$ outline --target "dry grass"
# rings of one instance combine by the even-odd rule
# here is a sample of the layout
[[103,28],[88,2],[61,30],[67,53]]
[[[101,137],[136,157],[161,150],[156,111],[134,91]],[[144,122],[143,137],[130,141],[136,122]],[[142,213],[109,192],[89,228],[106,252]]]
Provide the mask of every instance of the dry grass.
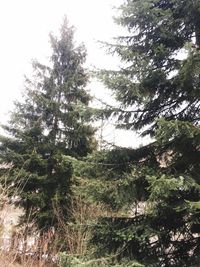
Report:
[[[63,218],[62,214],[57,207],[54,207],[54,211],[58,219],[59,223],[59,227],[63,233],[65,246],[67,247],[67,253],[71,255],[84,255],[87,250],[88,239],[90,238],[91,232],[91,226],[92,228],[91,222],[95,220],[99,217],[105,215],[104,207],[100,205],[90,204],[86,202],[82,199],[78,197],[75,197],[72,203],[72,215],[74,219],[72,223],[66,224]],[[60,247],[59,250],[62,251],[62,247]]]
[[[52,257],[56,256],[61,251],[64,249],[62,245],[58,246],[60,236],[52,230],[50,230],[42,236],[36,233],[32,223],[21,229],[15,227],[18,221],[18,217],[22,214],[22,210],[16,209],[14,205],[10,205],[8,199],[6,189],[0,188],[0,235],[1,239],[0,250],[0,267],[57,267],[56,263],[52,262]],[[89,204],[78,197],[73,200],[72,206],[72,210],[74,221],[74,223],[66,224],[63,219],[62,215],[58,208],[55,207],[55,213],[58,219],[60,228],[62,233],[62,240],[64,236],[65,249],[67,246],[67,253],[71,255],[84,255],[87,250],[87,243],[91,233],[90,222],[101,216],[105,215],[105,209],[100,205]],[[5,245],[4,241],[5,237],[10,241]],[[29,241],[34,237],[34,241],[30,246]],[[25,234],[28,226],[29,235]],[[32,232],[29,230],[32,229]]]
[[[8,188],[4,187],[0,187],[0,267],[46,267],[51,265],[46,265],[46,261],[41,257],[34,258],[30,255],[25,254],[21,253],[21,247],[24,241],[23,231],[16,230],[16,226],[18,222],[19,217],[23,212],[21,209],[17,208],[12,204],[11,205],[9,199],[7,196]],[[42,246],[45,245],[41,243]]]
[[[59,251],[63,251],[63,247],[57,245],[60,237],[51,230],[41,236],[37,234],[32,224],[30,223],[28,232],[30,233],[27,237],[26,233],[27,229],[23,228],[19,229],[14,226],[17,221],[17,216],[21,214],[21,211],[16,209],[8,204],[8,200],[6,196],[6,192],[1,192],[0,199],[5,202],[1,206],[0,212],[1,224],[1,237],[9,236],[9,242],[5,246],[3,237],[0,251],[0,267],[55,267],[58,265],[52,262],[52,257],[58,255]],[[56,208],[55,212],[58,217],[60,228],[63,234],[65,246],[68,248],[67,253],[73,255],[83,255],[87,249],[87,242],[90,235],[90,231],[89,222],[103,214],[102,207],[95,205],[87,204],[79,198],[75,198],[72,207],[73,216],[75,220],[73,224],[65,224],[63,218]],[[51,255],[48,259],[47,255]],[[10,224],[11,220],[13,225]],[[32,241],[30,245],[30,240]],[[29,230],[32,229],[32,232]]]

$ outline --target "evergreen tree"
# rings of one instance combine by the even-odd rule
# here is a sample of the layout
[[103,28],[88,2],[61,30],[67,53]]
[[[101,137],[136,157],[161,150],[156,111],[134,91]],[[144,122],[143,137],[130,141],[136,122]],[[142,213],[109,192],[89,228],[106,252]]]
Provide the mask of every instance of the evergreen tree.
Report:
[[7,183],[11,185],[11,194],[18,194],[20,198],[19,205],[24,208],[25,212],[21,223],[25,223],[34,221],[39,230],[45,231],[51,227],[58,227],[58,214],[66,221],[70,219],[71,215],[71,200],[72,194],[71,190],[73,169],[70,160],[67,159],[67,155],[77,158],[85,156],[92,151],[95,146],[94,135],[94,130],[88,123],[83,114],[82,109],[87,107],[91,98],[85,88],[88,81],[88,75],[83,66],[86,56],[85,46],[81,45],[77,47],[74,42],[74,31],[73,27],[69,27],[66,19],[65,19],[60,31],[59,39],[51,34],[50,38],[52,49],[52,53],[49,66],[43,65],[36,61],[33,64],[34,75],[32,79],[26,79],[26,86],[23,101],[15,103],[15,109],[12,114],[9,124],[3,127],[7,132],[7,135],[0,137],[0,156],[1,162],[11,164],[11,168],[8,174]]
[[[119,258],[127,257],[139,261],[147,266],[199,266],[200,236],[200,130],[199,124],[200,120],[200,4],[199,0],[190,1],[186,0],[127,0],[121,7],[122,14],[116,21],[127,28],[129,32],[126,36],[119,37],[117,43],[110,46],[111,51],[118,54],[124,64],[120,70],[114,71],[101,71],[100,76],[108,88],[114,92],[120,104],[119,108],[110,108],[110,112],[117,117],[119,127],[141,131],[144,136],[150,134],[156,140],[149,145],[136,149],[119,149],[108,152],[103,160],[98,160],[101,166],[97,175],[103,179],[100,198],[115,208],[127,207],[130,214],[130,208],[134,208],[134,213],[126,218],[102,218],[94,231],[93,242],[98,245],[98,254],[116,253]],[[143,202],[147,208],[138,213],[138,207]]]

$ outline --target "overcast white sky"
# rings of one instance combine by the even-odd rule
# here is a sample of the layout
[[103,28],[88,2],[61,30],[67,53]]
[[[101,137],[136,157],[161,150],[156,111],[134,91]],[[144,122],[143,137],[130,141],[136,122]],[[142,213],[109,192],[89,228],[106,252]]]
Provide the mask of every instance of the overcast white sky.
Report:
[[[23,75],[30,73],[31,67],[31,60],[35,58],[41,61],[50,56],[49,36],[49,32],[55,32],[60,28],[64,15],[68,17],[70,24],[76,26],[76,33],[75,37],[78,43],[83,42],[86,46],[88,51],[87,66],[104,67],[111,67],[119,63],[116,59],[104,54],[104,51],[97,42],[97,40],[108,41],[113,37],[117,36],[122,30],[114,23],[112,17],[117,14],[113,7],[122,4],[124,0],[16,0],[2,0],[0,3],[0,32],[1,36],[0,47],[0,84],[1,88],[0,107],[0,123],[5,122],[9,110],[12,110],[13,106],[12,104],[14,99],[19,99],[20,95],[23,90]],[[140,139],[136,139],[134,133],[126,133],[125,137],[118,131],[112,130],[105,135],[110,135],[109,140],[114,141],[119,145],[134,146],[142,142]],[[92,93],[94,93],[99,97],[107,98],[106,93],[99,84],[92,83]]]

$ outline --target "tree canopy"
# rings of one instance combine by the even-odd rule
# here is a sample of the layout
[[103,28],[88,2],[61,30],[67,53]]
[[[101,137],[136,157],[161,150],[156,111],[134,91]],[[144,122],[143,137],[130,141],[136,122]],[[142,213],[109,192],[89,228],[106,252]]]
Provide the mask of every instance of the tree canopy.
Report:
[[25,214],[22,221],[27,224],[27,220],[35,222],[39,230],[44,230],[48,229],[52,226],[57,227],[58,221],[56,217],[56,213],[61,214],[66,221],[71,217],[70,206],[72,194],[71,189],[73,169],[71,163],[65,156],[69,155],[77,158],[85,156],[95,148],[94,129],[88,122],[80,111],[87,107],[91,98],[85,88],[88,81],[88,74],[84,68],[84,64],[86,57],[86,51],[83,45],[76,46],[74,40],[74,29],[68,25],[67,19],[64,19],[60,32],[60,36],[56,37],[51,33],[50,38],[52,53],[49,65],[45,65],[35,61],[33,63],[33,77],[30,79],[26,78],[23,101],[15,103],[15,109],[12,114],[9,124],[3,127],[7,132],[7,136],[0,136],[0,158],[2,162],[11,164],[11,168],[8,174],[7,183],[11,184],[12,194],[16,190],[18,195],[20,196],[19,203],[25,210]]
[[118,43],[110,46],[112,52],[118,54],[123,62],[123,68],[119,71],[102,71],[103,80],[107,86],[115,92],[116,98],[120,101],[122,109],[118,116],[121,126],[130,129],[143,129],[143,127],[148,126],[146,133],[152,133],[155,128],[157,118],[164,117],[168,120],[176,119],[184,121],[188,120],[198,125],[199,117],[199,54],[200,40],[199,27],[200,23],[199,14],[199,1],[156,1],[125,1],[125,3],[121,8],[121,15],[117,20],[118,23],[128,29],[127,36],[122,36],[118,38]]
[[[200,187],[199,173],[200,169],[200,130],[199,126],[200,110],[200,26],[200,1],[163,0],[127,0],[121,7],[121,15],[115,20],[129,31],[127,35],[116,38],[117,42],[109,45],[110,51],[120,56],[122,67],[115,71],[102,70],[99,75],[107,87],[112,90],[120,104],[120,108],[110,108],[110,112],[114,114],[118,121],[118,127],[137,130],[143,135],[151,135],[154,139],[151,144],[137,149],[121,149],[110,151],[104,160],[104,175],[99,173],[99,179],[103,181],[105,187],[101,196],[103,201],[115,207],[128,207],[128,212],[133,208],[132,216],[109,218],[102,218],[94,231],[93,241],[98,247],[98,254],[115,253],[120,258],[126,257],[137,260],[146,266],[193,266],[199,262],[200,236],[200,219],[199,215]],[[138,209],[143,203],[143,209]],[[111,161],[107,161],[110,157]]]
[[[110,52],[119,56],[121,60],[121,68],[113,70],[101,70],[97,75],[108,89],[112,91],[120,106],[116,107],[109,106],[105,111],[94,109],[87,109],[91,98],[85,88],[88,81],[88,75],[84,68],[86,53],[84,46],[76,46],[74,42],[74,30],[65,19],[58,38],[50,34],[52,54],[49,66],[33,61],[34,77],[26,80],[26,88],[23,102],[17,102],[9,124],[4,127],[8,135],[0,137],[0,161],[11,165],[6,182],[10,184],[12,196],[16,189],[20,197],[18,202],[25,210],[23,223],[34,220],[39,230],[47,230],[50,226],[58,227],[58,214],[67,223],[71,217],[72,184],[87,207],[94,202],[101,203],[106,208],[107,216],[100,216],[89,225],[75,225],[81,229],[89,229],[90,242],[98,258],[103,257],[103,267],[106,259],[112,264],[123,266],[129,263],[133,266],[164,267],[198,267],[200,260],[200,96],[200,0],[124,0],[124,4],[120,8],[121,14],[115,21],[127,29],[127,34],[116,38],[114,44],[107,44]],[[89,116],[95,112],[97,117],[105,112],[106,116],[114,116],[119,127],[139,132],[143,136],[151,135],[152,140],[149,144],[134,148],[115,147],[111,149],[94,150],[96,143],[94,137],[95,130],[89,123]]]

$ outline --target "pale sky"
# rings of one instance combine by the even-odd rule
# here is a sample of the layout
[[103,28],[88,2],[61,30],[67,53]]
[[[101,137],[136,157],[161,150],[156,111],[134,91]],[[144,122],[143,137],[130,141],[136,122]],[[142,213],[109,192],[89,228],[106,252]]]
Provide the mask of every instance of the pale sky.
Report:
[[[79,43],[83,42],[86,46],[88,53],[87,62],[87,66],[91,68],[94,66],[100,68],[112,68],[119,64],[116,58],[106,55],[104,50],[100,48],[100,44],[96,40],[105,41],[110,41],[124,30],[115,24],[112,17],[116,15],[116,10],[112,7],[121,5],[124,0],[0,0],[0,31],[1,35],[0,50],[0,83],[1,87],[0,110],[0,122],[4,123],[8,117],[8,111],[13,109],[13,99],[19,99],[23,88],[23,75],[31,73],[31,60],[36,59],[43,62],[51,53],[49,42],[49,33],[58,31],[62,22],[64,15],[67,15],[70,24],[75,26],[76,30],[75,40]],[[137,138],[133,132],[122,132],[114,130],[111,126],[104,134],[109,135],[108,140],[122,146],[136,146],[143,141]],[[103,89],[102,85],[93,83],[89,87],[91,86],[91,93],[104,99],[109,99],[109,93]]]

